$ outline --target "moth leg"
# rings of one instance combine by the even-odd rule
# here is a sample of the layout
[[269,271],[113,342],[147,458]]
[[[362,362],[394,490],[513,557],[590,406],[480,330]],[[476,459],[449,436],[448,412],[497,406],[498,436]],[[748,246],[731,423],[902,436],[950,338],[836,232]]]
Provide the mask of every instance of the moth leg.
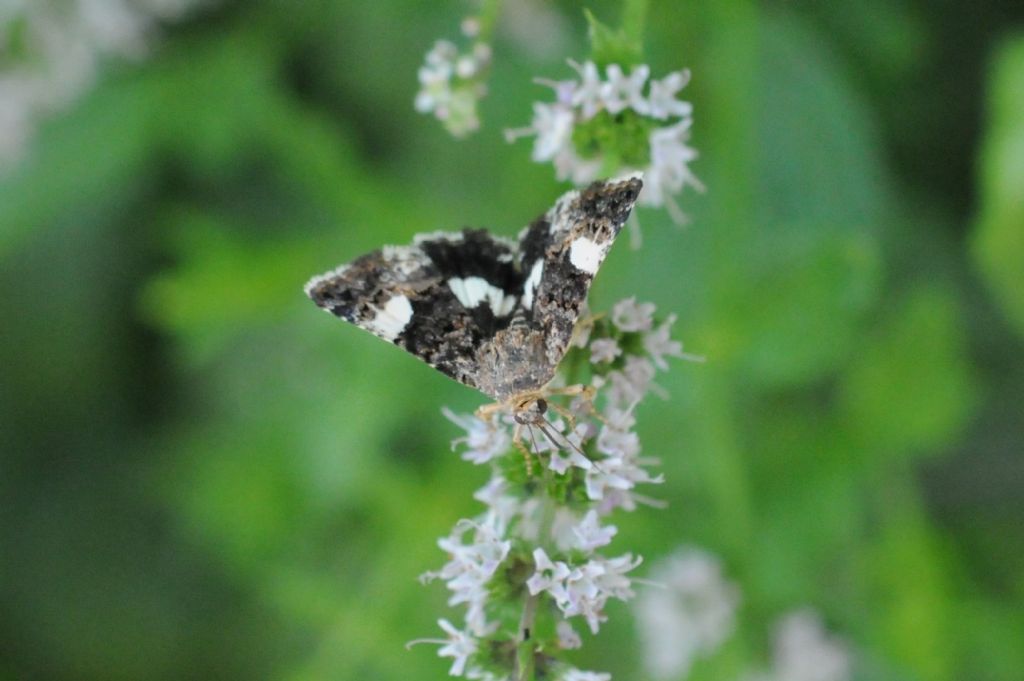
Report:
[[567,408],[555,402],[551,402],[547,405],[562,417],[568,422],[570,431],[575,430],[576,426],[576,419],[574,414]]
[[577,347],[584,347],[585,343],[579,342],[579,340],[589,334],[595,323],[607,315],[606,311],[593,314],[586,310],[577,321],[573,329],[572,338],[570,344]]
[[[525,425],[516,423],[513,433],[513,445],[520,451],[524,458],[528,477],[533,477],[533,456],[522,440],[522,430]],[[534,439],[532,429],[529,432],[532,441]],[[534,440],[535,449],[536,444]]]
[[574,384],[574,385],[558,387],[549,387],[545,388],[544,393],[551,396],[583,396],[588,401],[592,401],[596,394],[596,390],[593,386],[580,384]]
[[490,423],[493,419],[495,414],[501,411],[506,406],[502,403],[495,402],[483,405],[476,410],[475,414],[478,419]]
[[[551,395],[571,397],[581,397],[587,414],[594,417],[602,423],[606,423],[605,419],[597,410],[594,405],[594,401],[597,391],[593,386],[580,384],[573,385],[555,388],[548,388],[544,391],[546,395]],[[572,428],[575,428],[575,418],[563,411],[565,408],[553,403],[551,405],[559,414],[568,419]]]

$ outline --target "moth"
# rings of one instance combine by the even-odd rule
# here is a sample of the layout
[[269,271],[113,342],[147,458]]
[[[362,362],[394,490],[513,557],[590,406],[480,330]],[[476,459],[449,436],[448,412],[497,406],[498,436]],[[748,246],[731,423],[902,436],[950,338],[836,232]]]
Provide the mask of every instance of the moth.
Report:
[[385,246],[312,279],[305,285],[305,292],[320,308],[403,348],[446,375],[496,400],[492,408],[509,410],[519,425],[540,424],[547,407],[545,397],[555,393],[548,386],[568,349],[592,281],[631,212],[643,185],[639,175],[593,183],[587,188],[566,193],[550,209],[523,229],[514,241],[478,228],[416,235],[411,246]]

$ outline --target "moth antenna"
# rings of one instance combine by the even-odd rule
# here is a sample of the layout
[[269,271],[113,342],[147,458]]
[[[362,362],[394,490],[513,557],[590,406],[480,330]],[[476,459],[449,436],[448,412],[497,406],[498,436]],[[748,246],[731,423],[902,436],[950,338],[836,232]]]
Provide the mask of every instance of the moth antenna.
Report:
[[[563,434],[560,434],[563,440],[568,444],[570,448],[574,450],[591,463],[598,472],[604,472],[597,461],[588,456],[580,447],[571,441],[568,437]],[[553,444],[558,445],[549,433],[543,424],[538,424],[538,427],[546,434]],[[543,423],[545,424],[553,431],[555,430],[553,424],[545,419],[542,418]]]
[[527,431],[529,434],[533,447],[533,452],[538,452],[539,450],[536,438],[532,428],[528,424]]
[[541,432],[556,449],[561,449],[561,446],[558,444],[557,439],[552,436],[552,435],[544,425],[545,421],[542,423],[538,423],[536,424],[538,428]]

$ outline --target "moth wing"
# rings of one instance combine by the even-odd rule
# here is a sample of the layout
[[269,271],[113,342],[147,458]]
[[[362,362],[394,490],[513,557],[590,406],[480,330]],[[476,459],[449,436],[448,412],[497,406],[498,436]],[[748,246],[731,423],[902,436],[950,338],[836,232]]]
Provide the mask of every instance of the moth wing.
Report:
[[467,230],[456,233],[440,232],[420,235],[409,246],[387,246],[310,280],[305,289],[308,296],[321,308],[399,346],[449,376],[471,387],[477,387],[479,346],[507,325],[519,302],[521,279],[516,262],[516,245],[481,230]]
[[547,213],[536,220],[521,232],[519,245],[521,269],[524,277],[521,304],[526,319],[532,328],[544,333],[546,356],[552,373],[568,349],[574,327],[580,315],[594,277],[633,209],[643,185],[639,175],[619,179],[595,182],[586,188],[563,195]]

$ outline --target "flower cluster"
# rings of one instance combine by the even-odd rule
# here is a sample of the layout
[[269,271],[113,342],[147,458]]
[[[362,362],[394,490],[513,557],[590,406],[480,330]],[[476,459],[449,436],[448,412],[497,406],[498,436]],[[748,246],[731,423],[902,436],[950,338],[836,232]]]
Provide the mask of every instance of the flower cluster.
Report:
[[0,168],[18,160],[25,151],[39,119],[66,106],[88,88],[95,79],[101,60],[110,56],[139,57],[145,54],[148,43],[159,23],[178,19],[202,0],[69,0],[62,2],[47,0],[15,0],[0,4]]
[[603,78],[594,61],[580,64],[569,61],[579,78],[560,81],[538,80],[555,91],[554,102],[534,102],[532,123],[529,127],[507,131],[506,136],[510,142],[521,136],[535,136],[532,159],[537,162],[552,162],[559,180],[569,180],[578,185],[585,185],[600,177],[632,171],[643,171],[645,185],[639,204],[666,208],[677,222],[685,219],[673,197],[687,187],[704,188],[688,166],[697,158],[697,152],[688,144],[692,119],[692,105],[676,97],[689,81],[689,71],[673,72],[659,80],[649,78],[651,69],[646,65],[636,66],[627,74],[619,64],[608,65]]
[[643,661],[651,677],[658,679],[685,678],[697,657],[706,657],[716,652],[735,630],[739,593],[737,587],[723,578],[720,561],[711,554],[698,548],[684,547],[657,563],[649,573],[649,579],[658,586],[642,591],[635,603],[635,613],[644,649]]
[[525,659],[546,677],[571,681],[608,681],[610,675],[570,668],[554,656],[558,651],[580,647],[582,641],[573,623],[578,617],[594,635],[599,632],[609,599],[628,600],[634,596],[631,573],[642,560],[630,553],[603,555],[618,530],[604,519],[615,509],[633,510],[640,504],[656,504],[636,491],[639,484],[662,482],[650,469],[657,461],[643,458],[633,412],[639,402],[656,387],[652,379],[668,357],[684,357],[681,345],[667,338],[673,317],[656,325],[653,306],[630,299],[617,304],[610,315],[584,318],[562,365],[562,378],[569,383],[587,377],[590,384],[550,388],[550,420],[518,430],[508,413],[487,420],[445,411],[446,416],[466,432],[454,442],[464,459],[492,467],[491,479],[474,497],[487,507],[477,518],[458,521],[451,535],[438,541],[449,560],[440,570],[423,575],[425,580],[442,579],[450,593],[449,605],[466,605],[464,625],[460,630],[444,620],[441,625],[448,635],[438,654],[453,659],[451,675],[495,681],[511,678]]
[[454,137],[463,137],[477,130],[480,124],[476,105],[486,94],[485,77],[491,63],[491,48],[488,42],[480,38],[480,21],[470,17],[462,23],[462,31],[465,37],[476,40],[467,52],[460,52],[455,44],[446,40],[438,40],[426,55],[424,63],[418,71],[419,88],[414,101],[415,109],[421,113],[432,113]]
[[[692,547],[682,547],[669,556],[655,563],[649,575],[649,587],[641,592],[633,604],[643,651],[643,662],[649,676],[654,679],[686,679],[696,659],[709,657],[719,651],[736,630],[739,589],[723,576],[720,560],[706,551]],[[808,608],[789,612],[779,619],[774,626],[770,670],[749,671],[740,676],[742,681],[850,681],[852,658],[845,642],[828,634],[819,614]]]

